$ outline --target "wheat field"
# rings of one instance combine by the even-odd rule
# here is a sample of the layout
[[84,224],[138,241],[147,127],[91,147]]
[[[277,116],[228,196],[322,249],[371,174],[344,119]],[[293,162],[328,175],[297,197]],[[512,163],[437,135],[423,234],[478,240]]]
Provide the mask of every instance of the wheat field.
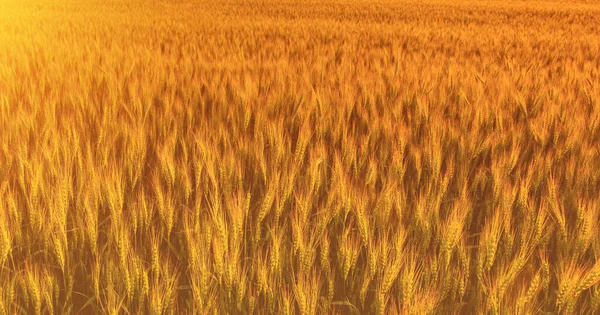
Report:
[[320,1],[230,0],[129,0],[0,0],[0,314],[600,314],[600,4],[592,1],[558,1],[324,0]]

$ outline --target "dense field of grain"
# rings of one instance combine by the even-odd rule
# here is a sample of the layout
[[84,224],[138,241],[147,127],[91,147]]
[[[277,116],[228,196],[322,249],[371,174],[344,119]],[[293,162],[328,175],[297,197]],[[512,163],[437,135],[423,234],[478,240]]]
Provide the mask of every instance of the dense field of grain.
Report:
[[445,1],[273,1],[0,0],[0,314],[521,314],[592,313],[600,311],[600,56],[600,5],[593,2],[469,1],[450,4]]

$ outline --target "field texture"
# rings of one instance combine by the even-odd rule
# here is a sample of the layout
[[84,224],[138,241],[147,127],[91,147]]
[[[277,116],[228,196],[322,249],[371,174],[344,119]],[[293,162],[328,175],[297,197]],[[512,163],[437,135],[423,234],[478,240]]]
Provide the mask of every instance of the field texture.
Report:
[[0,314],[592,314],[600,311],[600,4],[589,2],[474,1],[454,3],[423,1],[142,1],[0,0]]

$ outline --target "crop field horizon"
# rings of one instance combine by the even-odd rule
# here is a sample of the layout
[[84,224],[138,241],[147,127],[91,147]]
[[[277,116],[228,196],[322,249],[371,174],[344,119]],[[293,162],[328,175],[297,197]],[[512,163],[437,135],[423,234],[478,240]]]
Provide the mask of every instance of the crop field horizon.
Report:
[[0,0],[0,314],[600,314],[600,3],[593,1],[328,1],[202,1]]

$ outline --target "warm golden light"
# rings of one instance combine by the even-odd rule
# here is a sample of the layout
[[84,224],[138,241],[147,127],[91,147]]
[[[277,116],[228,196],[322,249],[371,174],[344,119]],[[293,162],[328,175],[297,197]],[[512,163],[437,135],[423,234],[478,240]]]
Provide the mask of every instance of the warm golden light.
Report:
[[595,314],[600,306],[600,196],[600,78],[599,3],[578,1],[366,1],[253,1],[0,0],[0,314]]

